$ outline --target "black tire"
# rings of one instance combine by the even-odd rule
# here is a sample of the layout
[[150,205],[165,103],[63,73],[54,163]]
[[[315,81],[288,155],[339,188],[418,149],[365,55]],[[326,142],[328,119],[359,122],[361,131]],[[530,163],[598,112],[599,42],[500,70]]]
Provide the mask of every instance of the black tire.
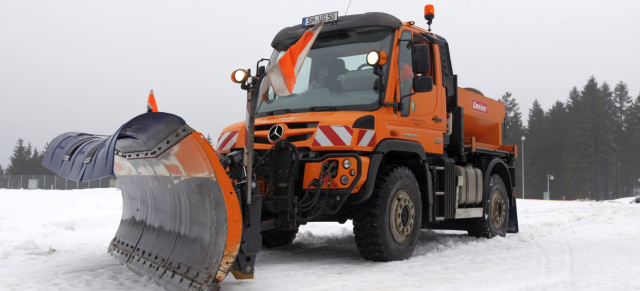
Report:
[[394,165],[381,168],[376,180],[373,194],[368,200],[354,209],[354,235],[357,246],[364,259],[374,261],[394,261],[408,259],[414,252],[420,232],[422,219],[422,205],[419,187],[414,174],[406,167]]
[[476,237],[491,238],[498,235],[503,237],[506,236],[509,219],[509,202],[506,187],[502,179],[498,174],[490,175],[489,182],[489,186],[484,188],[490,190],[485,194],[489,196],[484,203],[484,217],[469,219],[467,223],[468,235]]
[[262,246],[268,248],[273,248],[285,246],[291,244],[295,238],[298,232],[298,226],[295,230],[285,230],[275,229],[269,230],[262,232]]

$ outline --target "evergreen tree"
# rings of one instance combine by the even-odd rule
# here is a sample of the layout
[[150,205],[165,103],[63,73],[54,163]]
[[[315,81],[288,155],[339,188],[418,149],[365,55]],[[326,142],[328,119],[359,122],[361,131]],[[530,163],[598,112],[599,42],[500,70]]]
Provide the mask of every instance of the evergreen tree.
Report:
[[596,200],[607,200],[613,198],[613,191],[615,188],[615,153],[614,149],[615,143],[614,139],[615,125],[615,119],[612,113],[614,109],[613,92],[607,83],[603,82],[598,91],[599,94],[595,95],[595,104],[593,108],[592,125],[594,129],[595,160],[595,174],[594,183],[596,183],[594,188]]
[[31,156],[28,161],[28,167],[29,173],[34,174],[39,174],[38,171],[40,166],[39,159],[40,154],[36,147],[34,148]]
[[565,150],[564,152],[565,139],[567,134],[569,117],[567,109],[563,102],[557,101],[548,112],[546,115],[548,119],[546,132],[547,136],[547,145],[548,150],[546,156],[548,163],[549,174],[553,175],[555,179],[551,184],[550,189],[552,199],[566,199],[567,186],[566,188],[566,170],[563,162]]
[[625,126],[622,150],[624,153],[624,162],[622,165],[622,180],[624,185],[627,185],[629,194],[626,195],[633,194],[633,188],[640,187],[640,167],[637,166],[640,165],[640,138],[640,93],[637,97],[630,105],[625,112]]
[[615,129],[613,133],[614,135],[613,142],[614,140],[614,166],[615,186],[614,193],[615,197],[622,197],[632,194],[630,193],[631,187],[625,187],[623,180],[623,176],[622,171],[623,165],[627,160],[623,158],[629,154],[623,150],[624,148],[625,136],[625,119],[627,112],[632,100],[630,94],[629,96],[627,85],[621,81],[616,86],[613,93],[613,102],[612,113],[614,117],[614,125]]
[[549,168],[547,165],[548,158],[547,153],[548,148],[547,135],[547,119],[539,103],[536,98],[529,112],[527,133],[526,138],[526,142],[529,146],[525,147],[525,182],[526,186],[525,193],[526,198],[542,199],[544,190],[546,192],[546,180],[549,173]]
[[16,175],[52,175],[52,172],[42,166],[42,162],[44,158],[44,151],[40,152],[37,148],[33,148],[29,142],[25,147],[23,139],[19,139],[14,148],[13,154],[10,158],[10,163],[6,171],[7,174]]
[[0,166],[0,175],[4,175],[5,170],[3,168],[1,164]]
[[[609,183],[611,179],[612,165],[611,161],[612,153],[612,131],[613,118],[611,114],[612,102],[612,92],[606,83],[599,87],[593,75],[584,86],[577,103],[572,105],[574,110],[569,130],[568,141],[569,145],[565,147],[566,151],[576,151],[577,154],[570,155],[570,159],[566,169],[576,176],[570,183],[575,183],[576,191],[584,191],[587,186],[590,199],[599,200],[609,198]],[[577,192],[576,195],[584,195]]]
[[32,152],[31,146],[29,143],[28,147],[24,145],[24,140],[19,138],[14,149],[13,154],[10,158],[10,162],[7,168],[7,173],[13,175],[28,174],[28,168],[29,160],[31,156]]
[[207,134],[206,140],[207,140],[212,147],[214,147],[213,141],[212,140],[210,134]]
[[590,197],[591,185],[591,160],[593,155],[591,152],[592,148],[589,130],[588,118],[584,102],[580,93],[576,87],[570,91],[566,106],[568,119],[567,132],[564,142],[563,157],[563,161],[565,172],[562,182],[566,188],[566,198],[571,200]]
[[[521,171],[522,167],[522,158],[521,137],[525,135],[524,127],[522,121],[522,115],[520,111],[520,106],[510,92],[507,92],[501,97],[500,101],[505,104],[505,121],[503,129],[505,133],[503,141],[504,145],[518,145],[518,153],[517,151],[518,158],[515,160],[514,165],[516,175],[515,179],[517,184],[521,183],[522,179],[522,175]],[[520,187],[516,187],[516,197],[522,197],[522,188],[520,184]]]
[[37,157],[36,167],[36,171],[35,174],[42,175],[54,175],[56,174],[43,166],[42,165],[48,145],[48,143],[46,143],[44,147],[43,151],[41,151]]

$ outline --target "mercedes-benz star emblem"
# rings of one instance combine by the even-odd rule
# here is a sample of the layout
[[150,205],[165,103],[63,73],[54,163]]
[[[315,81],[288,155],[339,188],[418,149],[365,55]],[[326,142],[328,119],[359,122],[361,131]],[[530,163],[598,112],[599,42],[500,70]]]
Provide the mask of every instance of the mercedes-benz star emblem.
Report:
[[282,125],[278,124],[275,125],[274,125],[269,129],[268,136],[268,140],[273,143],[277,142],[282,136],[284,132],[284,129]]

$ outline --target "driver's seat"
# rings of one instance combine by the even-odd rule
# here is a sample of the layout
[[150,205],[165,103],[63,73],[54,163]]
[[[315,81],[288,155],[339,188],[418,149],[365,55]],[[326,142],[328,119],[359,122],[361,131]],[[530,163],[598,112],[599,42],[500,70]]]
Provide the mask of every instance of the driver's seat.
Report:
[[350,71],[346,68],[344,60],[340,59],[329,59],[324,66],[327,70],[328,74],[323,81],[323,86],[327,88],[332,91],[339,91],[340,87],[340,82],[338,81],[338,77]]

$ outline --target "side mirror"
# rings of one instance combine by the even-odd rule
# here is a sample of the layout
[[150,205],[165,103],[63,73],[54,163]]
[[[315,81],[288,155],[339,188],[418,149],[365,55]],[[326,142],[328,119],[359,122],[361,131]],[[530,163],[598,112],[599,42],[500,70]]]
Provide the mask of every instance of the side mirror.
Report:
[[259,66],[257,70],[257,72],[256,76],[260,77],[264,75],[266,73],[266,69],[265,66]]
[[412,63],[414,70],[414,74],[428,74],[430,70],[430,61],[429,46],[426,44],[414,44],[412,47]]
[[422,75],[424,76],[415,76],[413,79],[413,88],[414,92],[418,93],[419,92],[431,92],[433,89],[433,80],[431,76],[427,75]]

